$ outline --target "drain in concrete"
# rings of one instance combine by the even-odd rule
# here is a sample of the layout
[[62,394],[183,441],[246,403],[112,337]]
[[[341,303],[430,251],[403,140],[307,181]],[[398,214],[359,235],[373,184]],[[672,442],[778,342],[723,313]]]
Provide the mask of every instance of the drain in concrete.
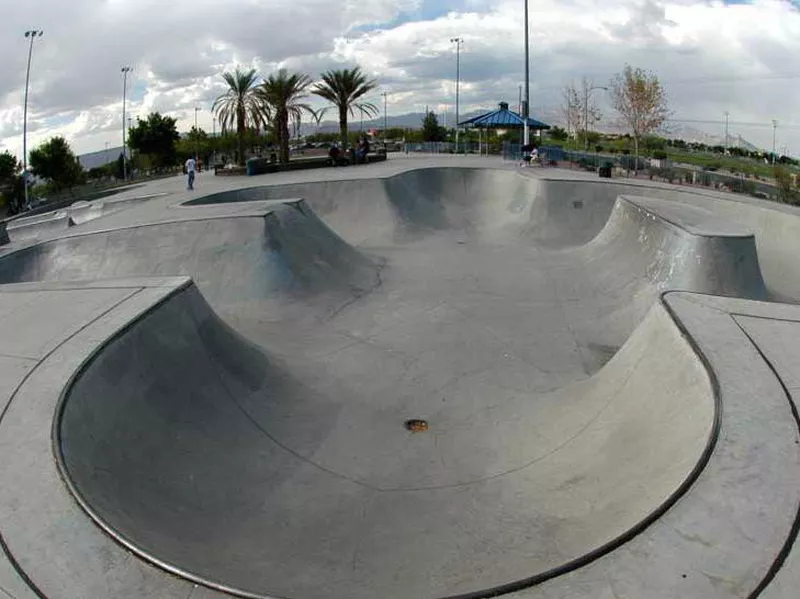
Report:
[[428,422],[424,420],[420,419],[410,419],[404,422],[405,428],[413,432],[418,432],[427,431],[429,427]]

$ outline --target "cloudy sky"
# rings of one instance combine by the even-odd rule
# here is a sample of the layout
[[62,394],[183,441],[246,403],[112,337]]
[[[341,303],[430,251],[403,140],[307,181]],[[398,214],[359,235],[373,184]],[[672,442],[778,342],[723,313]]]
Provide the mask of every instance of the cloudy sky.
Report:
[[[373,100],[382,106],[381,91],[387,91],[389,115],[421,110],[426,106],[454,113],[455,49],[449,38],[463,37],[461,111],[493,107],[501,99],[515,105],[523,78],[523,0],[131,0],[32,0],[5,4],[0,31],[0,147],[21,155],[25,69],[28,47],[23,31],[34,28],[45,31],[34,47],[29,106],[29,148],[54,135],[65,135],[79,154],[121,144],[122,65],[133,67],[128,106],[134,116],[157,110],[178,117],[181,131],[190,128],[197,105],[199,126],[211,130],[210,102],[222,91],[220,73],[240,65],[266,73],[283,66],[316,76],[325,69],[359,64],[381,83]],[[729,112],[730,132],[771,150],[774,118],[777,122],[777,149],[800,155],[800,5],[797,0],[712,1],[670,0],[530,0],[532,115],[556,116],[564,84],[588,75],[600,86],[628,63],[654,71],[666,85],[676,126],[688,126],[722,135],[725,110]],[[613,115],[601,90],[595,92],[605,122],[611,122]]]

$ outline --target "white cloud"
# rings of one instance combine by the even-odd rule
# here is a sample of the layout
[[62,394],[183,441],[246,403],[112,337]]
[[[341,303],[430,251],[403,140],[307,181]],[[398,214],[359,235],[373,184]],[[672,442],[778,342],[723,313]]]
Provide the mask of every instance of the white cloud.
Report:
[[[29,146],[55,134],[65,134],[79,152],[103,148],[104,141],[119,144],[121,121],[121,65],[134,65],[132,115],[158,110],[175,115],[184,130],[194,122],[194,106],[200,106],[199,125],[211,129],[209,109],[212,98],[221,91],[219,73],[240,63],[266,72],[280,65],[314,74],[336,65],[360,64],[391,92],[389,113],[410,112],[428,104],[453,112],[455,53],[449,38],[460,35],[465,41],[462,53],[462,111],[492,107],[502,99],[515,105],[523,71],[521,0],[450,0],[439,13],[431,0],[344,0],[226,0],[224,7],[212,0],[113,2],[37,0],[35,10],[16,4],[0,24],[0,139],[0,146],[21,151],[21,104],[27,48],[21,32],[32,25],[45,29],[45,36],[36,42],[29,114]],[[722,120],[725,111],[730,112],[731,131],[765,147],[772,147],[771,119],[778,119],[778,144],[800,154],[800,110],[793,100],[800,78],[791,68],[800,52],[800,11],[788,1],[758,0],[746,5],[680,0],[542,0],[530,3],[532,110],[550,119],[558,112],[561,86],[586,74],[601,84],[628,63],[652,70],[665,82],[676,118],[692,121]],[[385,24],[408,14],[440,14],[437,18],[404,22],[392,28],[363,30],[361,26]],[[720,133],[720,125],[696,123],[695,127]],[[27,22],[33,13],[38,23]]]

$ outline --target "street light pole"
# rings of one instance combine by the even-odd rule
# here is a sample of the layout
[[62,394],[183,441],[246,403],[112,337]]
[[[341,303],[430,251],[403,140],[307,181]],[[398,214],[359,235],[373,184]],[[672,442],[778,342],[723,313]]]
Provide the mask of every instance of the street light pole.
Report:
[[388,108],[387,110],[388,102],[388,92],[384,91],[381,95],[383,96],[384,100],[384,136],[383,134],[384,140],[384,144],[387,138],[388,122]]
[[123,143],[122,147],[123,161],[123,181],[127,181],[127,162],[126,139],[126,107],[127,85],[127,76],[133,69],[129,66],[125,66],[120,69],[123,75],[123,103],[122,126],[122,137]]
[[23,121],[23,176],[24,198],[24,206],[28,206],[28,183],[27,160],[27,110],[30,74],[32,54],[34,39],[43,35],[43,30],[29,30],[24,33],[26,38],[30,38],[29,52],[27,66],[24,100]]
[[529,81],[529,19],[528,0],[524,0],[524,43],[525,63],[524,102],[522,108],[522,115],[524,126],[523,144],[527,146],[530,144],[529,109],[530,94]]
[[776,141],[777,120],[773,119],[772,121],[773,127],[773,139],[772,160],[772,164],[774,167],[775,163],[776,143]]
[[729,111],[725,111],[725,141],[724,146],[726,153],[729,149]]
[[584,86],[584,100],[583,104],[584,112],[584,151],[587,152],[588,150],[588,106],[589,96],[591,91],[599,89],[606,90],[606,92],[608,88],[603,86],[589,86],[588,84]]
[[456,44],[457,55],[456,84],[456,110],[455,133],[456,154],[459,152],[459,97],[460,75],[460,48],[463,43],[463,38],[460,37],[450,38],[450,42]]
[[195,154],[194,158],[197,159],[198,149],[198,134],[197,113],[202,109],[198,107],[194,107],[194,125],[195,145],[194,143],[195,149]]
[[213,162],[212,166],[216,168],[216,150],[217,146],[216,133],[215,124],[216,126],[216,116],[213,112],[213,105],[212,107],[212,128],[213,150],[213,156],[212,160]]

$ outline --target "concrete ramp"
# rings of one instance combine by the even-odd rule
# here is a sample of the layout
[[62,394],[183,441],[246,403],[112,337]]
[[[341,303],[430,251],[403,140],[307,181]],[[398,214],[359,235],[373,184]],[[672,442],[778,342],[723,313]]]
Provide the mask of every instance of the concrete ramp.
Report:
[[414,434],[403,428],[404,418],[414,415],[376,397],[340,393],[334,384],[325,392],[312,390],[278,359],[244,341],[219,319],[192,286],[169,299],[104,346],[81,371],[66,394],[57,428],[57,447],[72,486],[89,514],[131,549],[192,579],[254,597],[348,598],[454,596],[544,577],[579,564],[589,555],[609,549],[676,499],[708,448],[714,420],[714,396],[705,370],[665,310],[657,304],[623,349],[597,376],[545,396],[496,399],[482,408],[458,402],[429,413],[430,430]]
[[210,299],[221,308],[231,309],[269,300],[277,295],[296,297],[322,297],[336,304],[368,291],[378,284],[380,263],[365,256],[345,243],[309,210],[302,200],[278,204],[250,216],[236,218],[182,219],[160,224],[112,230],[104,233],[74,236],[47,242],[9,254],[0,261],[0,278],[5,282],[46,281],[69,281],[126,276],[164,276],[170,273],[191,274]]
[[[748,301],[769,298],[759,260],[770,217],[746,219],[737,206],[722,217],[699,201],[672,201],[663,190],[579,182],[539,180],[507,170],[425,168],[376,179],[314,182],[236,190],[178,205],[174,198],[121,214],[63,237],[6,253],[0,260],[6,314],[31,303],[25,294],[48,291],[47,305],[122,286],[137,309],[97,313],[97,324],[63,345],[50,361],[62,378],[40,377],[60,406],[54,445],[65,478],[86,512],[125,546],[164,569],[236,596],[353,599],[428,597],[488,597],[525,588],[523,598],[566,599],[620,596],[674,599],[676,588],[689,598],[736,599],[768,580],[795,515],[796,429],[788,393],[730,314],[771,315],[774,304]],[[49,590],[58,589],[58,571],[37,563],[69,546],[58,511],[48,532],[21,519],[0,532],[44,572]],[[52,406],[30,415],[28,399],[13,403],[4,448],[28,447],[26,426],[52,416]],[[73,579],[69,597],[188,596],[189,590],[144,592],[128,580],[108,593]],[[143,567],[88,540],[80,549],[110,577]],[[777,273],[800,271],[767,244],[774,288]],[[13,482],[26,469],[27,448],[6,472]],[[1,507],[21,504],[15,489],[3,482]],[[61,355],[91,357],[66,369]],[[772,339],[770,328],[752,321],[753,332]],[[428,424],[415,433],[405,426],[410,419]],[[51,332],[22,327],[51,343]],[[40,451],[51,461],[50,438]]]
[[18,242],[36,239],[56,235],[60,233],[66,233],[69,228],[76,224],[66,212],[57,212],[52,214],[16,219],[8,222],[7,228],[9,236],[12,242]]

